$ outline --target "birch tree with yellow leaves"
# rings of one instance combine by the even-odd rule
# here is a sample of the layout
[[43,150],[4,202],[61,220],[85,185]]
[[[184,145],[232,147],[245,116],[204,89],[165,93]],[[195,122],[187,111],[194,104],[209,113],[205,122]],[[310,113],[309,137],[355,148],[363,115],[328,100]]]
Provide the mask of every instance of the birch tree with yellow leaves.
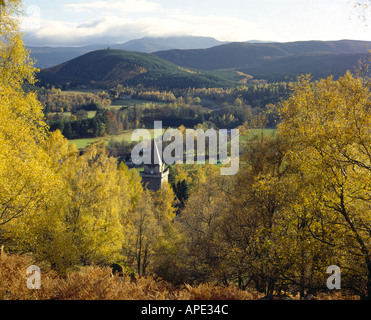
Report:
[[20,13],[20,0],[11,0],[2,4],[0,14],[0,151],[0,243],[4,238],[4,227],[19,217],[28,215],[37,211],[41,204],[47,200],[47,195],[55,186],[54,174],[50,166],[50,158],[41,145],[47,138],[47,128],[43,118],[42,107],[33,93],[25,94],[21,88],[24,83],[34,83],[34,68],[22,41],[22,35],[19,29],[17,17]]
[[310,76],[303,76],[293,88],[293,95],[277,108],[282,121],[278,127],[278,132],[288,144],[287,159],[298,173],[291,177],[293,183],[300,183],[302,187],[295,208],[302,213],[306,210],[307,218],[306,230],[310,232],[312,238],[332,249],[332,264],[338,265],[343,271],[344,288],[348,287],[362,296],[371,298],[371,208],[370,204],[371,176],[371,84],[368,78],[355,77],[349,72],[336,81],[331,77],[315,82],[310,81]]
[[116,160],[108,157],[105,148],[102,143],[93,144],[81,155],[74,145],[70,145],[59,131],[51,133],[45,123],[42,107],[35,93],[26,94],[22,89],[23,84],[35,84],[34,74],[36,70],[22,41],[22,35],[19,29],[18,18],[21,14],[21,1],[9,0],[1,4],[0,35],[0,229],[0,244],[5,246],[7,251],[18,253],[32,253],[37,260],[47,262],[54,270],[65,271],[78,265],[99,264],[107,264],[122,259],[122,248],[128,238],[126,228],[130,223],[128,213],[140,196],[140,180],[132,177],[124,169],[118,170]]

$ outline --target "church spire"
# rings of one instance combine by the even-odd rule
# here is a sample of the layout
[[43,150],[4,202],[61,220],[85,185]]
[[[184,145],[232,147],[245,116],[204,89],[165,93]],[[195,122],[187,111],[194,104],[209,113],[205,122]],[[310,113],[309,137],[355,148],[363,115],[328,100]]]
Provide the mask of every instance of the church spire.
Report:
[[151,190],[156,191],[161,189],[162,185],[166,182],[168,182],[169,170],[165,169],[165,165],[163,161],[162,154],[162,147],[159,147],[155,138],[151,142],[151,163],[144,166],[144,170],[140,174],[142,178],[142,182],[145,187]]
[[157,165],[161,167],[162,167],[163,163],[162,159],[162,155],[161,155],[155,138],[151,142],[151,165]]

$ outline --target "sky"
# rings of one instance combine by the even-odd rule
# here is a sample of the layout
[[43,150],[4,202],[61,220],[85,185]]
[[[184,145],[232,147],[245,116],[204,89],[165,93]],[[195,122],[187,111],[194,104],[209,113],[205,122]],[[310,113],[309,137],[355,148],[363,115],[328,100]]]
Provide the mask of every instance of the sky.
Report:
[[23,0],[25,15],[22,24],[25,35],[24,39],[27,45],[40,46],[80,46],[92,44],[109,44],[120,43],[148,36],[153,37],[179,36],[184,35],[212,37],[221,41],[244,41],[255,40],[284,42],[314,40],[336,40],[347,39],[371,41],[371,8],[368,16],[369,24],[360,17],[360,10],[353,7],[354,0],[208,0],[61,0]]

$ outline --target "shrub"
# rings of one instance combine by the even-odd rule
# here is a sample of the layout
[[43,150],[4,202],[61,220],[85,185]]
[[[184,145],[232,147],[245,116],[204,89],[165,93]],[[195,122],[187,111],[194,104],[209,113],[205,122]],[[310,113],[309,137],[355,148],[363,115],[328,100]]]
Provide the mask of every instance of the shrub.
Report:
[[[104,268],[92,266],[82,268],[78,271],[72,272],[62,275],[41,266],[41,290],[29,290],[26,285],[28,276],[25,272],[29,266],[35,264],[31,257],[1,254],[0,259],[0,300],[140,300],[220,300],[257,300],[264,296],[255,292],[242,291],[235,287],[227,287],[210,284],[201,284],[197,286],[184,285],[176,286],[160,279],[156,280],[150,277],[131,277],[127,276],[121,277],[117,275],[113,276],[111,267]],[[354,297],[349,297],[338,294],[331,295],[323,294],[316,297],[321,300],[340,300],[357,299]]]

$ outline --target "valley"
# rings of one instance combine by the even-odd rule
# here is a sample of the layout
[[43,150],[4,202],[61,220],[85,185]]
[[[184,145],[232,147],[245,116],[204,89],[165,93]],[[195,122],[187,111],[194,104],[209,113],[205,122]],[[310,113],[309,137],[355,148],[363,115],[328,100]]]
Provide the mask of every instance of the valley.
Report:
[[[153,0],[55,2],[6,0],[0,2],[0,275],[0,300],[130,300],[129,308],[135,308],[134,299],[167,300],[371,300],[371,294],[371,68],[371,39],[364,26],[350,30],[347,17],[350,11],[337,1],[326,2],[290,1],[181,2]],[[228,302],[210,311],[221,314],[226,310],[238,318],[233,306]],[[166,309],[205,313],[204,303],[194,307]],[[161,313],[152,308],[157,303],[145,303],[142,314]],[[360,2],[351,2],[348,7],[360,8]],[[349,40],[307,40],[312,38]]]

